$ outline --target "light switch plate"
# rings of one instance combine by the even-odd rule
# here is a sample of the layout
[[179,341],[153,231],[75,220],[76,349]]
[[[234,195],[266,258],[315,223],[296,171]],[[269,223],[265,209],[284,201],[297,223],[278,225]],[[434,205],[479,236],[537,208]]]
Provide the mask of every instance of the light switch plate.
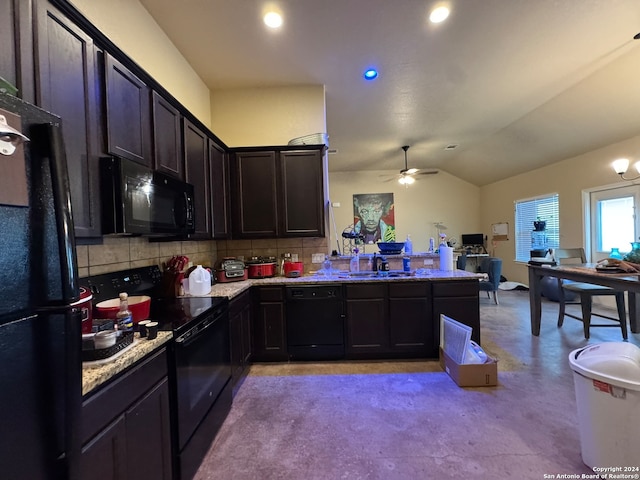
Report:
[[320,253],[316,253],[312,254],[312,263],[316,264],[322,263],[324,260],[324,254]]
[[433,259],[429,259],[431,258],[427,259],[424,259],[424,265],[433,265],[434,263]]

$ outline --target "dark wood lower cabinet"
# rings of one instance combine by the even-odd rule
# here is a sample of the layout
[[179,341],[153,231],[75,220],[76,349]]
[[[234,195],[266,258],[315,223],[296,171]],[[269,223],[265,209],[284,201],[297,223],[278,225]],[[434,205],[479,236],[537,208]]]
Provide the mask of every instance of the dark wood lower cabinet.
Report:
[[425,282],[415,283],[389,283],[389,342],[391,351],[403,356],[410,356],[427,357],[435,340],[433,335],[431,311],[431,298],[429,284]]
[[387,284],[374,284],[346,285],[345,291],[346,301],[346,355],[350,358],[362,358],[375,356],[388,351],[389,341],[387,303]]
[[83,417],[82,434],[84,445],[82,450],[81,465],[82,478],[105,480],[171,480],[172,470],[169,401],[166,352],[162,350],[141,361],[141,363],[84,401],[82,413]]
[[440,331],[440,315],[443,314],[451,318],[469,326],[473,329],[471,338],[480,345],[479,291],[478,280],[469,280],[467,281],[456,281],[434,282],[432,287],[433,299],[433,316],[434,342],[430,351],[429,357],[438,357],[438,351]]
[[255,302],[253,316],[253,333],[252,356],[255,361],[284,361],[288,360],[286,337],[286,324],[284,294],[284,287],[258,287],[254,292]]
[[[479,343],[480,331],[478,284],[476,279],[465,280],[399,282],[346,283],[344,288],[346,317],[345,330],[345,355],[347,359],[399,358],[438,358],[440,314],[445,314],[473,328],[472,338]],[[279,287],[255,287],[253,329],[253,360],[258,361],[287,361],[286,322],[284,288]]]
[[231,339],[230,343],[231,349],[232,379],[233,389],[234,396],[248,371],[252,356],[251,347],[251,341],[252,327],[251,323],[252,313],[252,309],[251,294],[248,290],[231,300],[229,308],[230,314],[230,333]]

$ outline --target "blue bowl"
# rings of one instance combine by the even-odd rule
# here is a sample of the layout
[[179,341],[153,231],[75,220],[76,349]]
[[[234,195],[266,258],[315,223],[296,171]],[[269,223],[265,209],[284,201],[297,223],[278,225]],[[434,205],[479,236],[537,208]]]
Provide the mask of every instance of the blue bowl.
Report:
[[386,254],[400,254],[404,246],[404,242],[378,242],[377,245],[381,253]]

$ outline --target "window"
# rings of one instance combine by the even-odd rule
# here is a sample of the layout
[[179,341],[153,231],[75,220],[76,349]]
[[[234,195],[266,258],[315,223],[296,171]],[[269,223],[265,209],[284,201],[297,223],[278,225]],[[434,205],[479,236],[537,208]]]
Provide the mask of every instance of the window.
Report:
[[534,229],[534,221],[541,220],[546,222],[546,230],[545,228],[547,248],[559,248],[559,205],[558,194],[538,197],[529,199],[515,201],[515,233],[516,261],[528,262],[531,256],[532,242],[532,232]]
[[591,231],[592,261],[607,257],[613,247],[619,248],[620,252],[627,252],[631,250],[631,242],[637,241],[637,233],[640,229],[635,213],[635,209],[640,199],[640,188],[634,185],[612,188],[590,192],[590,218],[592,227]]

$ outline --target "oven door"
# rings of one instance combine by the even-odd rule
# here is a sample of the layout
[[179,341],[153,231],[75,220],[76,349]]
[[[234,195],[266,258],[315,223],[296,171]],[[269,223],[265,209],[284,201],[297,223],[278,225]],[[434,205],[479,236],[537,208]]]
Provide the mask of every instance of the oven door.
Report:
[[179,450],[182,451],[202,420],[206,415],[231,377],[228,304],[215,308],[213,312],[197,320],[190,329],[176,338],[175,343],[176,381],[176,392],[178,416],[178,434]]

